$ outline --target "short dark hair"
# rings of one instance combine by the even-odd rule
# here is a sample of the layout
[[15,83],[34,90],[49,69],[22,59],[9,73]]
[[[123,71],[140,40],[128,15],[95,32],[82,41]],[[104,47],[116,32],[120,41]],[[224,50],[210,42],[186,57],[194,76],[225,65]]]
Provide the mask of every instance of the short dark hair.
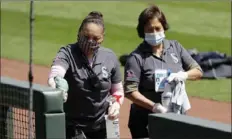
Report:
[[82,22],[79,28],[77,36],[78,37],[79,32],[83,29],[84,25],[86,25],[88,23],[94,23],[99,25],[103,27],[103,32],[105,29],[104,22],[102,13],[97,11],[93,11],[89,13]]
[[137,31],[138,35],[140,38],[144,38],[145,34],[144,36],[144,27],[148,22],[150,20],[154,18],[157,18],[161,23],[165,31],[169,29],[169,26],[167,22],[166,18],[164,14],[159,8],[159,7],[155,5],[152,5],[148,7],[141,12],[138,19]]

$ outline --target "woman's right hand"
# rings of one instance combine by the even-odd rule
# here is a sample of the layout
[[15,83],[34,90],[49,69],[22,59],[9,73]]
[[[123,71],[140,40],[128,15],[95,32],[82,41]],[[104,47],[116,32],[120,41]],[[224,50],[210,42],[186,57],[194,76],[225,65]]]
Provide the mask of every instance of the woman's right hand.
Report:
[[152,110],[154,113],[167,113],[168,109],[167,111],[167,108],[166,108],[159,103],[155,103]]
[[118,118],[120,110],[120,104],[116,101],[109,107],[108,112],[108,117],[110,120],[114,120]]
[[48,82],[49,86],[53,88],[57,88],[61,90],[62,90],[63,96],[63,101],[66,102],[67,100],[68,94],[67,94],[69,87],[67,81],[63,78],[59,76],[57,76],[53,78],[49,78]]

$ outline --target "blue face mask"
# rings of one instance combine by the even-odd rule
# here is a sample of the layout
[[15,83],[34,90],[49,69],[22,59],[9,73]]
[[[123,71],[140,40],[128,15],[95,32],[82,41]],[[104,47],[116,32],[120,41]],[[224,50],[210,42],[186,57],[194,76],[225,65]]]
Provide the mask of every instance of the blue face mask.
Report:
[[162,32],[150,33],[145,33],[145,41],[152,46],[156,46],[160,44],[161,44],[165,37],[164,31],[160,31]]

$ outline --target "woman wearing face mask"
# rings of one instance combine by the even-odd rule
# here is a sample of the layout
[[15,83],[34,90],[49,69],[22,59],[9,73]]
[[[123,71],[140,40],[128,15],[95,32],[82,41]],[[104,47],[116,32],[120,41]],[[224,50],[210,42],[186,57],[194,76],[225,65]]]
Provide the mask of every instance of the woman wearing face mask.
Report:
[[148,113],[166,113],[167,109],[161,105],[161,95],[162,91],[156,90],[155,85],[156,81],[160,81],[159,77],[155,77],[155,73],[159,71],[160,73],[156,75],[162,75],[162,73],[167,73],[167,71],[172,71],[167,81],[180,80],[178,81],[189,79],[195,80],[200,78],[202,75],[202,71],[200,67],[191,57],[178,41],[174,40],[169,40],[165,39],[165,33],[168,29],[168,25],[165,16],[161,10],[155,5],[149,7],[142,11],[138,19],[138,24],[137,28],[138,36],[144,40],[129,56],[126,63],[125,67],[124,88],[125,96],[132,101],[129,120],[129,126],[131,134],[133,138],[144,138],[148,137]]
[[[109,49],[102,47],[101,44],[103,41],[105,28],[103,18],[101,12],[91,12],[82,22],[77,33],[77,42],[60,48],[60,49],[52,63],[51,70],[48,81],[48,85],[55,88],[59,85],[56,84],[56,77],[63,78],[67,81],[69,87],[67,100],[64,104],[64,110],[66,114],[66,137],[69,139],[74,137],[79,138],[87,137],[88,138],[105,138],[106,136],[105,118],[103,117],[108,113],[109,119],[113,120],[117,118],[119,114],[120,106],[122,105],[124,97],[121,75],[120,70],[120,65],[115,54]],[[107,100],[111,94],[116,99],[110,107]]]

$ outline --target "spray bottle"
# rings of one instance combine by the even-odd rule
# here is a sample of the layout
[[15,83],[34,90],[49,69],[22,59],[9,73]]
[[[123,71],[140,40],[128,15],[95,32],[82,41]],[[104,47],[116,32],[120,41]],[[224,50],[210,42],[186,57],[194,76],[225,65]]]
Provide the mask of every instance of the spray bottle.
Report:
[[[106,126],[107,138],[108,139],[120,139],[120,133],[119,122],[119,118],[118,118],[114,120],[112,120],[108,119],[108,115],[105,115]],[[117,100],[112,96],[110,96],[107,101],[108,101],[110,106]]]

